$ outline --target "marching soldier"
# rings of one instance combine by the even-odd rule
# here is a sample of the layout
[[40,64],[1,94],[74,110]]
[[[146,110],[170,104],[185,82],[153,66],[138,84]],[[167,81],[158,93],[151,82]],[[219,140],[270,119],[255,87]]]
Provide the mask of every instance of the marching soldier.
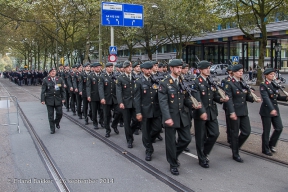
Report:
[[72,90],[73,92],[72,80],[71,82],[70,68],[68,64],[66,64],[64,70],[65,68],[64,73],[64,87],[66,90],[66,97],[65,97],[66,99],[65,104],[67,111],[68,112],[69,112],[70,104],[70,94]]
[[142,122],[142,140],[143,144],[146,149],[146,154],[145,161],[152,161],[152,154],[154,150],[152,143],[160,133],[161,129],[162,129],[161,124],[161,113],[159,105],[158,94],[158,84],[152,83],[150,77],[153,64],[149,61],[142,64],[141,67],[144,75],[137,80],[135,86],[135,97],[134,97],[136,112],[136,117],[138,121]]
[[[53,68],[49,70],[49,76],[45,78],[44,78],[42,86],[41,95],[41,102],[44,106],[45,103],[48,111],[48,117],[50,126],[51,134],[55,134],[55,124],[58,129],[60,129],[60,121],[62,117],[62,105],[65,101],[65,95],[64,82],[61,77],[55,76],[56,74],[56,70],[57,69]],[[56,112],[56,117],[54,120],[54,108]]]
[[194,111],[194,119],[195,137],[197,153],[200,166],[204,168],[209,168],[209,162],[208,155],[211,151],[219,135],[219,127],[217,118],[218,112],[217,106],[215,102],[219,103],[226,102],[230,99],[228,97],[222,99],[216,90],[216,88],[211,85],[208,80],[210,73],[210,68],[211,64],[207,61],[200,61],[197,68],[200,70],[200,75],[196,78],[195,83],[195,88],[198,92],[201,104],[202,104],[202,108]]
[[[132,68],[133,66],[132,76],[133,80],[136,80],[143,76],[142,72],[141,74],[140,61],[137,61],[133,63]],[[141,128],[141,124],[139,121],[138,123],[134,133],[135,135],[139,135],[139,131]]]
[[88,76],[90,73],[90,63],[87,63],[83,66],[85,70],[81,73],[81,80],[79,84],[79,95],[81,95],[83,103],[83,109],[82,109],[85,121],[85,125],[88,125],[88,102],[87,97],[86,84],[88,77]]
[[[171,73],[167,78],[160,82],[159,89],[158,97],[162,115],[162,122],[165,128],[165,136],[166,154],[167,160],[170,165],[170,172],[174,175],[179,175],[178,168],[180,164],[178,160],[178,157],[189,144],[191,140],[190,127],[189,110],[192,106],[192,102],[189,97],[187,92],[181,89],[179,85],[180,81],[179,75],[180,77],[182,66],[182,61],[179,59],[175,59],[169,62]],[[178,140],[176,145],[176,130],[178,134]]]
[[[249,92],[246,87],[244,87],[242,82],[243,70],[243,65],[237,64],[232,67],[233,77],[231,81],[228,80],[225,85],[225,89],[226,93],[229,97],[229,101],[227,103],[228,111],[230,115],[231,131],[231,145],[233,157],[234,160],[242,163],[243,161],[239,154],[239,150],[249,136],[251,132],[251,128],[248,113],[247,101],[254,102],[253,98]],[[260,102],[262,99],[259,99],[255,102]],[[240,129],[241,131],[240,136],[239,133]]]
[[[230,145],[231,143],[231,128],[230,119],[230,115],[227,108],[227,103],[225,103],[227,102],[223,103],[223,110],[225,111],[226,125],[227,131],[226,129],[227,137],[227,141]],[[227,68],[228,76],[224,78],[221,82],[221,85],[224,89],[225,87],[226,82],[232,80],[233,74],[232,69],[232,65],[229,65]]]
[[71,86],[70,91],[71,101],[70,105],[72,113],[73,111],[73,116],[77,115],[76,114],[76,110],[75,106],[77,102],[76,101],[76,94],[75,89],[73,84],[75,76],[75,74],[77,71],[77,66],[76,64],[72,66],[72,70],[70,74],[71,80]]
[[[275,75],[275,71],[273,68],[269,68],[264,71],[265,78],[265,82],[260,83],[260,93],[263,100],[260,110],[259,114],[260,114],[262,121],[263,128],[262,141],[262,153],[269,156],[273,156],[272,155],[271,151],[276,153],[275,147],[282,131],[283,130],[283,126],[278,105],[277,100],[282,101],[287,101],[288,97],[286,96],[282,96],[279,94],[279,90],[280,86],[275,82],[273,80]],[[274,131],[272,135],[269,140],[271,126],[271,122],[274,128]]]
[[[99,73],[101,69],[102,65],[99,63],[93,63],[91,66],[92,69],[93,67],[93,72],[91,69],[91,71],[87,78],[86,86],[87,96],[87,100],[91,103],[92,117],[92,118],[94,129],[99,129],[98,124],[97,115],[97,111],[101,112],[100,111],[100,102],[98,85],[100,73]],[[99,122],[101,120],[101,116],[100,118]]]
[[[123,109],[123,114],[124,124],[126,139],[128,144],[128,148],[133,148],[133,143],[134,139],[133,134],[135,130],[137,127],[138,122],[136,119],[135,105],[134,98],[134,81],[132,78],[132,73],[131,75],[132,69],[131,62],[126,60],[123,64],[124,72],[123,74],[119,76],[117,80],[116,91],[117,101],[119,105],[120,109]],[[131,123],[132,120],[132,125]]]
[[74,74],[73,82],[73,86],[76,96],[77,108],[77,112],[79,119],[82,119],[82,112],[81,108],[82,104],[82,97],[79,93],[79,86],[82,79],[81,77],[83,76],[81,76],[82,70],[82,65],[78,64],[77,66],[77,70]]
[[104,124],[105,130],[106,128],[106,133],[105,137],[110,137],[111,130],[110,126],[111,114],[112,109],[114,109],[114,118],[111,126],[116,134],[120,134],[117,128],[117,125],[121,116],[118,105],[116,95],[116,83],[112,76],[113,68],[113,63],[106,63],[106,72],[101,75],[99,79],[99,94],[101,103],[103,107]]

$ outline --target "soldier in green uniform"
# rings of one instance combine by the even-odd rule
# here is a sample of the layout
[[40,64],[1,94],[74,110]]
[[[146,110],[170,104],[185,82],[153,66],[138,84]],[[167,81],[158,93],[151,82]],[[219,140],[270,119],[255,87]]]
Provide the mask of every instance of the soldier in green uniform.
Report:
[[[49,76],[45,77],[43,80],[41,92],[41,102],[44,106],[45,103],[47,108],[48,114],[48,119],[49,121],[51,134],[55,134],[55,124],[58,129],[60,129],[60,121],[62,117],[62,105],[65,101],[65,93],[64,82],[62,78],[57,76],[56,75],[56,69],[52,67],[49,71]],[[56,112],[56,116],[54,120],[54,117],[54,109]]]
[[[233,77],[231,81],[228,80],[225,85],[225,89],[226,93],[229,97],[227,104],[228,111],[230,115],[231,131],[231,144],[233,159],[238,162],[243,162],[243,161],[239,154],[239,150],[249,136],[251,132],[251,128],[248,113],[247,101],[254,102],[254,100],[249,90],[244,85],[242,81],[243,71],[243,65],[237,64],[232,67]],[[261,99],[257,99],[256,102],[261,102]],[[239,136],[239,129],[241,132]]]
[[[132,144],[134,140],[133,134],[139,122],[137,121],[136,116],[135,108],[134,93],[134,81],[132,78],[132,66],[130,61],[125,61],[123,64],[124,72],[123,74],[119,76],[117,80],[116,91],[117,101],[119,105],[120,109],[123,109],[123,116],[124,124],[126,139],[128,144],[128,148],[133,148],[133,144]],[[132,120],[132,125],[131,123]]]
[[77,102],[76,99],[76,94],[74,86],[73,82],[74,84],[74,81],[75,75],[77,71],[77,66],[76,64],[72,66],[72,70],[70,74],[71,80],[71,84],[72,88],[70,88],[71,101],[70,105],[71,103],[70,107],[71,105],[71,111],[73,112],[73,116],[76,116],[76,108],[75,106]]
[[108,62],[105,66],[106,66],[106,72],[101,74],[100,78],[99,79],[99,94],[101,103],[103,107],[104,124],[105,130],[106,128],[106,133],[105,137],[110,137],[111,130],[110,125],[111,115],[111,111],[114,110],[114,116],[113,121],[111,126],[116,134],[120,134],[117,128],[117,125],[120,119],[121,115],[117,101],[116,94],[116,79],[114,79],[113,74],[113,63]]
[[[192,102],[188,94],[185,90],[182,90],[179,84],[180,80],[179,76],[180,76],[182,68],[182,61],[179,59],[175,59],[169,62],[171,74],[165,79],[160,82],[158,95],[160,107],[162,115],[162,122],[165,128],[165,134],[166,156],[167,160],[170,165],[170,172],[174,175],[179,175],[178,167],[180,164],[178,160],[178,157],[189,144],[191,140],[190,127],[189,110],[192,106]],[[176,143],[176,130],[178,134],[177,145]]]
[[[227,108],[227,103],[225,103],[227,102],[223,103],[223,110],[225,111],[226,125],[227,142],[230,144],[231,144],[231,128],[230,119],[230,115]],[[226,82],[232,80],[233,75],[232,70],[232,65],[229,65],[227,68],[228,76],[223,79],[222,78],[221,84],[222,88],[226,88],[225,87]]]
[[102,65],[99,63],[93,63],[91,66],[91,71],[87,78],[86,87],[87,96],[87,100],[91,103],[92,117],[92,118],[94,129],[99,129],[98,124],[97,115],[97,111],[100,111],[100,101],[98,85],[99,80],[100,72]]
[[81,108],[82,104],[82,97],[79,93],[79,85],[81,81],[82,65],[78,64],[77,67],[77,71],[74,73],[73,84],[74,91],[76,95],[77,108],[77,112],[79,119],[82,119],[82,112]]
[[66,97],[65,97],[66,99],[65,104],[67,111],[68,112],[70,108],[70,103],[71,89],[73,92],[73,86],[72,84],[70,68],[68,64],[66,64],[64,70],[65,68],[64,73],[64,87],[66,90]]
[[83,109],[82,109],[85,120],[85,125],[89,124],[88,123],[88,103],[89,105],[87,98],[86,84],[88,77],[90,73],[90,63],[86,63],[83,67],[86,69],[81,73],[81,80],[79,84],[79,95],[83,96],[82,97],[83,103]]
[[218,114],[218,110],[217,108],[216,101],[218,103],[227,102],[229,99],[227,95],[225,99],[220,97],[219,93],[217,92],[215,87],[211,83],[208,78],[210,74],[210,68],[211,64],[207,61],[200,61],[197,67],[200,71],[200,75],[196,78],[195,83],[195,88],[198,92],[200,98],[199,103],[200,101],[203,107],[198,110],[194,110],[194,119],[195,137],[197,153],[198,157],[199,165],[204,168],[209,168],[209,160],[207,156],[211,151],[219,135],[219,127],[217,118]]
[[[138,60],[139,61],[134,62],[132,66],[133,70],[132,72],[132,76],[133,80],[136,80],[142,77],[143,75],[141,71],[140,64],[142,63]],[[135,135],[139,135],[139,131],[141,128],[141,124],[142,123],[138,122],[137,126],[134,132]]]
[[146,149],[146,154],[145,161],[151,161],[154,150],[152,143],[160,133],[161,129],[162,129],[161,124],[161,113],[159,105],[158,94],[158,85],[151,82],[151,71],[153,64],[149,61],[142,64],[141,65],[142,70],[144,75],[138,79],[135,83],[135,94],[134,98],[136,111],[136,117],[138,121],[142,122],[142,140],[143,144]]
[[[276,153],[275,147],[282,131],[283,130],[283,126],[278,105],[277,100],[282,101],[287,101],[288,97],[286,96],[281,96],[279,92],[280,86],[280,85],[275,82],[274,81],[275,71],[273,68],[269,68],[264,71],[265,79],[265,81],[260,84],[260,92],[263,102],[262,102],[259,114],[260,114],[262,121],[263,128],[262,141],[262,153],[268,155],[268,156],[272,156],[272,155],[271,151]],[[274,131],[269,140],[271,126],[271,122],[274,128]]]

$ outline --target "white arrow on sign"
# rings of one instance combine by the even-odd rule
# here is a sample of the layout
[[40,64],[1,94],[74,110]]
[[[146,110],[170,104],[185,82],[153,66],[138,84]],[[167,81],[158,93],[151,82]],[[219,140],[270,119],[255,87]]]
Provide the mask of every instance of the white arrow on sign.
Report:
[[109,18],[107,18],[105,19],[109,22],[107,23],[110,24],[110,22]]
[[119,26],[119,20],[117,18],[116,20],[118,23]]
[[135,21],[136,20],[132,20],[132,27],[133,25]]

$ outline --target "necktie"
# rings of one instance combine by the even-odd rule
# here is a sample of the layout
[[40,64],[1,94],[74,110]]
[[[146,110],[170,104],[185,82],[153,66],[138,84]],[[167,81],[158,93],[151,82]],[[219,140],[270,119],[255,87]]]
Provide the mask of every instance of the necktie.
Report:
[[128,75],[128,77],[131,81],[130,75]]

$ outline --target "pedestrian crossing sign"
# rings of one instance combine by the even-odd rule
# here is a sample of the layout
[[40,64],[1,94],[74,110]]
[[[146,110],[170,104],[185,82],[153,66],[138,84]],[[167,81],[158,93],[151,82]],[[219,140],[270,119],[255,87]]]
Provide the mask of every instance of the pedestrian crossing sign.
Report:
[[115,46],[111,46],[110,45],[109,50],[110,55],[117,55],[117,47]]
[[240,63],[239,62],[239,56],[232,56],[232,61],[233,65]]

